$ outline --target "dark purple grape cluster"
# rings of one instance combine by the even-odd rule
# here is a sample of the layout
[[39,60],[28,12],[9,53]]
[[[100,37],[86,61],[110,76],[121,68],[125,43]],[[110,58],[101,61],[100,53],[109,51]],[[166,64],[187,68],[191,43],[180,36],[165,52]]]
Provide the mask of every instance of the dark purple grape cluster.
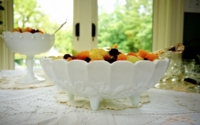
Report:
[[73,57],[69,54],[65,54],[63,57],[63,59],[68,59],[69,57]]
[[110,50],[109,53],[110,56],[116,56],[120,54],[121,53],[117,50],[119,49],[114,48]]
[[86,58],[85,59],[86,62],[90,62],[92,60],[88,57]]
[[37,29],[33,29],[29,32],[34,33],[40,32],[41,31]]
[[121,53],[117,50],[119,49],[113,48],[108,52],[111,57],[109,60],[105,60],[108,61],[110,63],[112,63],[116,61],[117,61],[117,56]]

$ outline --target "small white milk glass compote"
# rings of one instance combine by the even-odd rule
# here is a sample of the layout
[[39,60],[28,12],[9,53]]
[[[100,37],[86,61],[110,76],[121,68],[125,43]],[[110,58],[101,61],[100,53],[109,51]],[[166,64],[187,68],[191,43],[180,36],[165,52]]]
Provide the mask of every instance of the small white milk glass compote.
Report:
[[6,31],[5,33],[4,31],[2,36],[5,44],[12,52],[19,53],[25,55],[26,55],[26,59],[27,73],[25,77],[21,79],[16,80],[16,83],[25,84],[30,84],[37,83],[45,81],[45,79],[43,78],[41,78],[35,75],[33,71],[34,61],[34,55],[42,53],[47,51],[53,46],[54,42],[54,34],[50,34],[46,33],[43,34],[39,32],[34,33],[26,32],[21,33],[19,32],[12,32]]
[[195,86],[190,86],[186,89],[189,91],[197,93],[200,93],[200,65],[195,65],[194,69],[193,70],[191,78],[195,79],[196,80],[196,84],[198,85]]

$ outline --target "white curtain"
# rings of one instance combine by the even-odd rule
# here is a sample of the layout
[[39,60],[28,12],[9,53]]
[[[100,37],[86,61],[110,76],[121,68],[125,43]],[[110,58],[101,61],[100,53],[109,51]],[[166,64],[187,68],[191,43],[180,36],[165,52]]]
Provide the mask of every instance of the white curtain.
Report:
[[182,43],[183,41],[183,30],[184,12],[184,0],[154,0],[153,3],[153,10],[154,8],[153,15],[153,51],[154,51],[169,47],[176,44],[177,43]]

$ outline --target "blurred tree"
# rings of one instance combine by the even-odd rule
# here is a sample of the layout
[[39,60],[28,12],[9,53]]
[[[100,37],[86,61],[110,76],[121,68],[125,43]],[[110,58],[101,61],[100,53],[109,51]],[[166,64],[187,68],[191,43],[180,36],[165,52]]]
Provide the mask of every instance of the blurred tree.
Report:
[[[28,0],[30,1],[24,0],[23,2],[20,0],[14,0],[14,27],[19,27],[24,28],[30,26],[28,27],[38,28],[44,28],[44,26],[43,26],[46,22],[47,21],[48,24],[48,18],[44,13],[40,11],[40,6],[37,5],[37,1],[35,0]],[[45,22],[41,22],[44,20],[47,19],[46,21]],[[41,29],[43,30],[45,29]]]
[[111,45],[116,43],[119,45],[119,49],[123,51],[123,52],[138,51],[138,49],[144,49],[150,51],[153,49],[151,48],[152,44],[152,0],[125,0],[125,4],[122,4],[122,0],[117,0],[115,4],[116,9],[111,13],[104,12],[102,7],[98,8],[100,9],[99,24],[98,23],[99,28],[98,43],[99,47],[111,46]]
[[63,30],[62,30],[56,33],[56,39],[57,41],[55,42],[55,46],[58,51],[59,49],[59,52],[63,54],[70,53],[71,53],[72,47],[72,38],[73,40],[72,35],[72,30],[73,32],[72,26],[71,26],[67,27],[67,29]]

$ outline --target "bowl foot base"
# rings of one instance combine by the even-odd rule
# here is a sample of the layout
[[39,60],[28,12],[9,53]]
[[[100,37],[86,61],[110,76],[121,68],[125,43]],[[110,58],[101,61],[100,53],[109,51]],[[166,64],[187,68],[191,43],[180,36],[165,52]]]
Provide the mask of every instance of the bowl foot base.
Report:
[[68,99],[70,100],[74,100],[74,95],[69,93],[68,94]]
[[101,98],[100,96],[96,96],[88,98],[90,99],[90,106],[93,111],[97,111],[99,106],[99,102]]
[[138,106],[140,101],[140,94],[136,94],[134,95],[129,97],[130,100],[132,104],[132,106]]
[[37,77],[39,76],[29,77],[26,76],[22,78],[15,81],[16,83],[21,84],[31,84],[43,82],[45,81],[45,78]]

